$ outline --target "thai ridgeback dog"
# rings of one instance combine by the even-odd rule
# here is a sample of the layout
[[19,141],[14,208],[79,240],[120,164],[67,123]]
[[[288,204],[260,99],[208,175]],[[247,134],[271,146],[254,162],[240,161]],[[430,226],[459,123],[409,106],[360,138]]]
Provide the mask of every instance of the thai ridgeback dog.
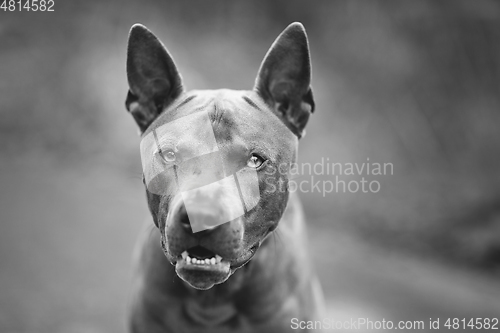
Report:
[[178,71],[171,56],[161,42],[144,26],[136,24],[130,30],[127,55],[127,72],[129,87],[126,106],[138,125],[141,133],[141,158],[148,205],[154,222],[140,236],[134,257],[135,266],[130,318],[130,332],[152,333],[161,332],[290,332],[292,320],[319,320],[322,304],[321,288],[311,266],[307,251],[304,216],[297,196],[288,190],[289,166],[296,161],[298,141],[314,108],[313,94],[310,87],[311,69],[307,35],[301,23],[293,23],[284,30],[271,47],[261,65],[252,91],[214,90],[185,91]]

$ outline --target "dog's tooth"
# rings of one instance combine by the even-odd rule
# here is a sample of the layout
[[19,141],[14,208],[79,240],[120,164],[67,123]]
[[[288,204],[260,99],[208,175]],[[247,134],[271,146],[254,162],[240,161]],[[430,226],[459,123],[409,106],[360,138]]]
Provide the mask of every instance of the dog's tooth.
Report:
[[188,255],[186,258],[185,258],[188,264],[190,264],[192,260]]
[[218,255],[216,255],[215,258],[217,263],[220,263],[222,259],[222,257]]
[[194,264],[198,264],[198,259],[194,258],[193,257],[193,262]]
[[187,251],[184,251],[181,255],[183,259],[187,259],[186,258],[188,255]]
[[210,259],[206,258],[208,259],[203,260],[205,261],[205,264],[210,264],[211,263]]
[[210,261],[212,265],[216,264],[216,260],[213,256],[210,260]]

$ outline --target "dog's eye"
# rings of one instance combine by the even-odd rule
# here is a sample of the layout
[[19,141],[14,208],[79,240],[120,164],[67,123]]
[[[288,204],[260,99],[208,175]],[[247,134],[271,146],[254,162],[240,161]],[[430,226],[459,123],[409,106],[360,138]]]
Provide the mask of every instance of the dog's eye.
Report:
[[248,161],[247,164],[248,167],[254,168],[258,168],[265,162],[263,158],[255,154],[252,154],[252,155]]
[[174,151],[170,149],[162,151],[162,154],[161,154],[163,158],[166,162],[174,162],[176,160],[176,156]]

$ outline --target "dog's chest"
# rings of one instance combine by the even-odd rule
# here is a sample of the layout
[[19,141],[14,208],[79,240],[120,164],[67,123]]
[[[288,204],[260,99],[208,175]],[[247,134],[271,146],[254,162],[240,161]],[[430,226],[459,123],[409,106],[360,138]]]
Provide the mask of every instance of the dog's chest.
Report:
[[214,305],[206,306],[199,303],[193,300],[188,300],[184,307],[185,314],[189,320],[204,327],[223,327],[229,322],[237,316],[237,311],[235,307],[232,303],[225,303]]

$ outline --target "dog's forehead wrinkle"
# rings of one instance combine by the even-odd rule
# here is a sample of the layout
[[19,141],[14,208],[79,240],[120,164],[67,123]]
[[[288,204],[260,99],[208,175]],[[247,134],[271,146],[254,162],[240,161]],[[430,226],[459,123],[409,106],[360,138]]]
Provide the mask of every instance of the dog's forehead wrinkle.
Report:
[[217,90],[194,90],[186,93],[178,98],[178,102],[164,110],[161,115],[150,127],[154,128],[166,123],[177,119],[206,109],[210,118],[214,125],[214,130],[219,127],[230,127],[230,133],[225,133],[231,135],[238,132],[238,126],[242,125],[247,128],[252,127],[254,131],[261,131],[266,128],[279,127],[285,126],[275,120],[275,115],[269,110],[265,103],[258,94],[253,91],[222,89]]

